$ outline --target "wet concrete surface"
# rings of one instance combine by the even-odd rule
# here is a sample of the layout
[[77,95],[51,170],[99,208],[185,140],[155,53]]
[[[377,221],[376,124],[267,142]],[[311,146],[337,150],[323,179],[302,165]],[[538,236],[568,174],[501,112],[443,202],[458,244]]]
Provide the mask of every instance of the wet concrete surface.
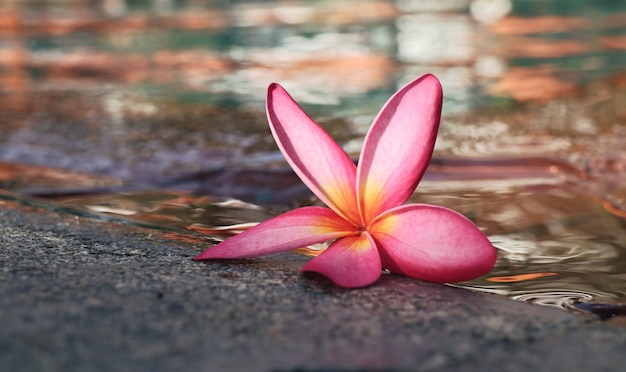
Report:
[[280,254],[262,258],[220,263],[201,263],[190,260],[207,245],[168,239],[166,232],[51,211],[3,194],[0,204],[0,371],[124,371],[128,370],[245,371],[373,370],[478,371],[492,370],[517,371],[575,371],[580,370],[621,371],[626,361],[626,329],[607,325],[588,315],[579,315],[461,289],[389,275],[367,289],[343,290],[316,276],[300,276],[299,269],[308,258],[294,254]]

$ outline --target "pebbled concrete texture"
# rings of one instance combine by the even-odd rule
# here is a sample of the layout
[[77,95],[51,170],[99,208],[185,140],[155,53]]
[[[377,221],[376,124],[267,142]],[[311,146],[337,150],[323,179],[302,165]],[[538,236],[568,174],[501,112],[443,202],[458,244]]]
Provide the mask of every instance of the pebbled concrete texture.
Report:
[[319,276],[301,276],[299,269],[308,258],[289,253],[254,259],[215,263],[201,263],[190,260],[207,246],[168,238],[165,232],[53,211],[0,197],[0,371],[174,371],[311,371],[316,370],[349,371],[372,370],[397,371],[527,371],[531,369],[542,371],[622,371],[626,362],[626,329],[608,326],[592,318],[455,288],[387,274],[373,286],[358,290],[341,290]]

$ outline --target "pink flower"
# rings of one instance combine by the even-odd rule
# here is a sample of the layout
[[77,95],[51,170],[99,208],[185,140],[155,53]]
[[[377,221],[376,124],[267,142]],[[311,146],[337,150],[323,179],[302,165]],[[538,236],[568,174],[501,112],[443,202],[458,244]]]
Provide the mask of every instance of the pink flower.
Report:
[[487,238],[472,222],[459,213],[443,207],[423,204],[402,205],[411,196],[427,167],[431,158],[441,115],[442,91],[439,81],[433,75],[423,75],[396,92],[381,110],[367,134],[357,166],[335,141],[316,123],[312,120],[279,84],[270,84],[267,96],[267,113],[272,133],[280,149],[298,176],[328,208],[313,206],[299,208],[270,219],[205,251],[193,259],[200,260],[245,258],[287,251],[317,243],[333,241],[327,250],[304,265],[301,271],[322,273],[340,287],[353,288],[370,285],[380,277],[383,268],[395,273],[435,282],[455,282],[473,279],[489,272],[495,264],[496,251]]

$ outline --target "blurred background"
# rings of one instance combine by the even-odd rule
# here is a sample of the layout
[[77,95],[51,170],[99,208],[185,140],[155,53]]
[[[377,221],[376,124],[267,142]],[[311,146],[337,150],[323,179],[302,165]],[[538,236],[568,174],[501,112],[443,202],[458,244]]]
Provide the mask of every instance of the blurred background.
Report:
[[445,205],[469,215],[488,235],[499,251],[498,267],[488,276],[463,286],[569,310],[587,310],[596,303],[618,307],[626,302],[626,67],[626,1],[541,0],[249,1],[148,0],[0,0],[0,188],[16,195],[45,197],[51,202],[191,233],[198,231],[214,235],[233,224],[255,222],[297,205],[316,203],[285,166],[267,128],[264,110],[265,89],[270,82],[279,82],[352,156],[358,156],[364,135],[380,107],[398,87],[426,72],[439,76],[444,88],[444,113],[433,164],[412,200]]
[[[266,86],[271,82],[280,82],[319,121],[339,120],[335,131],[349,151],[359,153],[359,140],[382,103],[401,85],[426,72],[434,73],[442,81],[445,92],[444,115],[449,117],[437,151],[460,155],[529,154],[554,155],[583,166],[583,156],[571,151],[574,144],[583,146],[585,136],[592,137],[595,145],[602,134],[619,132],[626,113],[623,96],[626,56],[626,1],[405,0],[389,1],[249,1],[140,0],[4,1],[0,3],[0,108],[2,115],[0,159],[120,176],[136,176],[135,172],[121,166],[129,156],[144,158],[159,175],[177,166],[196,167],[198,158],[203,158],[203,168],[231,163],[234,155],[254,156],[268,148],[265,124],[261,118]],[[151,141],[140,137],[147,132],[155,137]],[[495,117],[516,110],[517,116]],[[53,132],[46,136],[38,135],[49,128]],[[37,127],[31,139],[28,127]],[[76,135],[81,141],[63,140]],[[559,138],[544,138],[555,133]]]

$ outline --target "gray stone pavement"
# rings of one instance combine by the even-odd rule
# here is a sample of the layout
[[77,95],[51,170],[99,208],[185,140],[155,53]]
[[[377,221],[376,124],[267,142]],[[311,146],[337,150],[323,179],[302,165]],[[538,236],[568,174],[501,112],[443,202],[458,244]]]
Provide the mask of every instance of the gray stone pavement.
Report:
[[0,198],[0,371],[307,371],[319,370],[340,371],[380,370],[391,371],[623,371],[626,364],[626,329],[603,324],[591,317],[526,304],[491,295],[389,275],[368,289],[340,290],[319,277],[302,277],[298,270],[308,258],[294,254],[281,254],[263,258],[219,263],[200,263],[190,260],[206,246],[167,238],[165,232],[61,213],[19,203],[8,197]]

